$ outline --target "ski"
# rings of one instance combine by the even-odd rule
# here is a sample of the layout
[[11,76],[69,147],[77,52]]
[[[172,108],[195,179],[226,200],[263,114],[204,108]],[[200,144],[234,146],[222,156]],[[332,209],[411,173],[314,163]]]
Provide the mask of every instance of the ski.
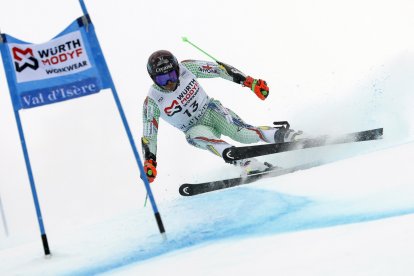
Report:
[[223,153],[223,158],[226,162],[231,163],[237,160],[254,157],[283,152],[301,149],[318,147],[339,144],[374,140],[382,138],[383,132],[383,128],[379,128],[362,131],[335,136],[324,135],[322,136],[291,142],[267,144],[238,147],[233,147],[225,149]]
[[262,172],[251,174],[244,177],[238,177],[227,179],[207,182],[196,184],[187,183],[183,184],[179,187],[179,193],[183,196],[192,196],[200,194],[219,190],[252,183],[261,179],[280,176],[298,171],[307,169],[322,165],[322,162],[312,162],[288,168],[278,168],[272,169]]

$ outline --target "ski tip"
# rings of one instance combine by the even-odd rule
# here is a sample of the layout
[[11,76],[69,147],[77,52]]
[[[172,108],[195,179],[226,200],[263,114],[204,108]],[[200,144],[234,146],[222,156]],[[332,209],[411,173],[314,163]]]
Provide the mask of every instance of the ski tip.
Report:
[[183,184],[179,187],[179,191],[180,195],[185,196],[191,196],[192,194],[192,189],[190,185],[191,184]]
[[222,157],[226,163],[231,163],[235,161],[236,160],[237,160],[234,155],[233,157],[233,153],[232,150],[236,147],[231,147],[224,149],[224,150],[222,154]]

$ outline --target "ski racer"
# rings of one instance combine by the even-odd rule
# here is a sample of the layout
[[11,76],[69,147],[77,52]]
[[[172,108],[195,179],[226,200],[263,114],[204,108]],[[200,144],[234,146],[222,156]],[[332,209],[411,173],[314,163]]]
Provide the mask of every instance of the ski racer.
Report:
[[[221,139],[221,135],[225,135],[238,142],[245,144],[260,142],[272,143],[279,142],[288,142],[296,140],[303,133],[299,131],[294,131],[290,129],[270,127],[257,127],[247,124],[235,113],[222,105],[219,101],[208,96],[197,80],[199,78],[212,78],[219,77],[239,84],[252,90],[254,94],[263,101],[269,96],[269,89],[265,81],[247,76],[232,66],[219,62],[213,62],[190,60],[186,60],[179,63],[173,54],[165,50],[160,50],[153,53],[148,59],[147,68],[149,74],[154,83],[150,89],[143,105],[143,136],[141,140],[144,159],[144,169],[149,182],[153,182],[157,174],[156,166],[157,142],[157,136],[160,117],[170,124],[183,132],[189,144],[209,151],[220,157],[226,148],[232,147],[231,144]],[[266,170],[270,168],[270,164],[261,162],[254,158],[249,158],[236,161],[232,164],[241,168],[242,174],[246,175],[253,172]]]

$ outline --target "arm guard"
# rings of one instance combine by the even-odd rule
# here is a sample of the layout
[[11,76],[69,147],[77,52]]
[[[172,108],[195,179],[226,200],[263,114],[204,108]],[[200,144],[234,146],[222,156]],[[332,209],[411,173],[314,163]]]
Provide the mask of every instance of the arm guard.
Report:
[[246,75],[237,69],[230,65],[217,61],[218,64],[225,70],[228,75],[232,77],[232,81],[237,83],[239,84],[243,84],[246,79]]
[[204,61],[188,60],[184,60],[181,64],[194,74],[198,78],[211,78],[220,77],[234,82],[242,85],[247,76],[237,69],[231,66],[221,62],[216,61],[218,63]]
[[143,109],[143,137],[141,138],[142,148],[143,155],[145,160],[151,159],[156,161],[157,147],[157,140],[158,128],[160,113],[159,109],[157,105],[151,98],[147,97],[144,102]]

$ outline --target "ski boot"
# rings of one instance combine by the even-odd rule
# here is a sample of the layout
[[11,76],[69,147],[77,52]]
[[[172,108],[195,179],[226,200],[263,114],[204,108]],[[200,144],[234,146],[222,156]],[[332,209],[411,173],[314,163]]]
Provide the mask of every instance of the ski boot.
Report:
[[278,121],[280,122],[276,122],[272,123],[276,126],[275,128],[277,129],[274,135],[275,144],[276,143],[293,142],[308,138],[308,134],[307,136],[303,131],[299,130],[300,131],[295,131],[292,129],[290,129],[290,124],[286,121]]
[[275,167],[269,163],[267,162],[262,163],[255,158],[246,158],[248,159],[244,159],[233,161],[233,165],[240,167],[242,171],[242,176],[247,176],[247,175],[265,171],[269,170]]

